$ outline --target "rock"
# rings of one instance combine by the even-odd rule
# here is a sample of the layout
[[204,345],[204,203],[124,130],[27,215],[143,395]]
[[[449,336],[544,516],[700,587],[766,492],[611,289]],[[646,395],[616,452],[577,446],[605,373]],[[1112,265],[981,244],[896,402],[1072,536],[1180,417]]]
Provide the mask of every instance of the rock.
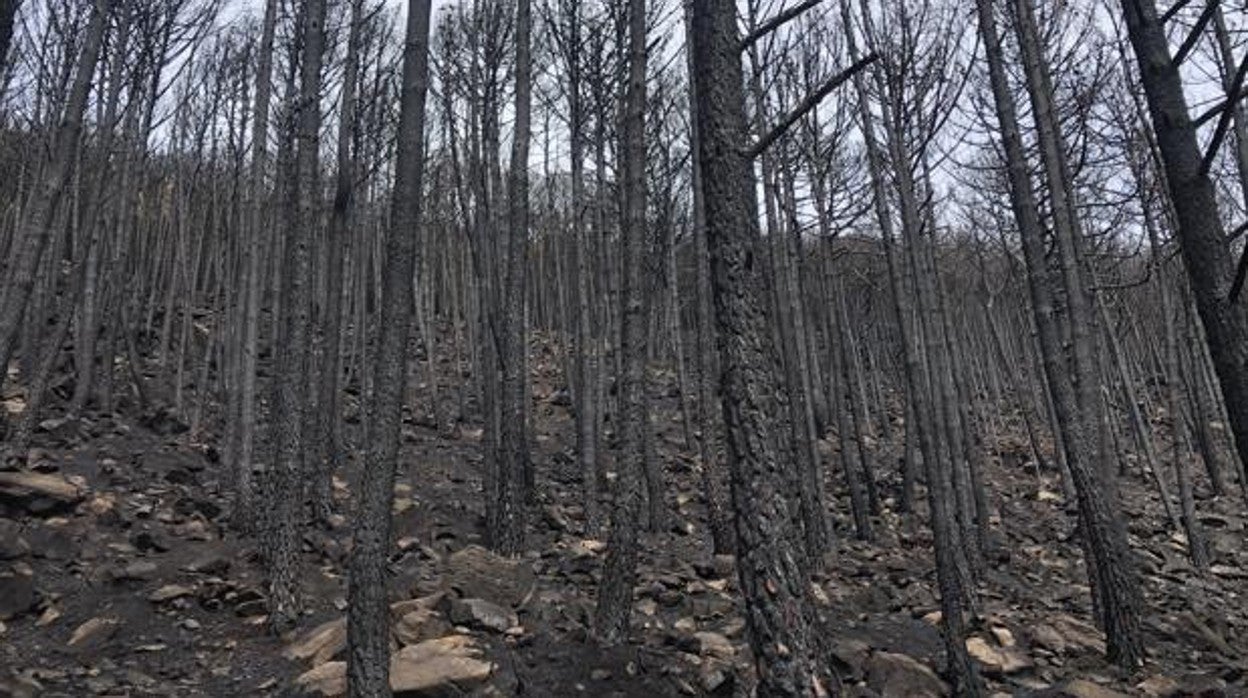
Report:
[[119,581],[138,581],[149,580],[155,576],[159,568],[154,562],[143,560],[137,560],[129,563],[119,570],[114,571],[113,576],[114,580]]
[[24,471],[0,472],[0,495],[24,501],[26,509],[32,513],[42,513],[60,506],[72,505],[83,499],[86,494],[86,487],[71,481],[63,475],[52,473],[44,473]]
[[253,618],[266,615],[268,611],[268,602],[264,597],[258,598],[247,598],[237,603],[234,609],[236,615],[245,618]]
[[536,585],[535,575],[530,565],[522,560],[512,560],[495,554],[479,546],[471,545],[447,557],[444,581],[448,587],[458,590],[463,597],[483,599],[502,606],[518,607],[534,592]]
[[151,531],[145,530],[133,533],[130,537],[131,544],[137,549],[142,552],[165,552],[170,549],[168,544],[163,537]]
[[98,647],[116,634],[121,622],[118,618],[106,617],[95,617],[78,626],[72,633],[67,644],[71,647]]
[[1084,679],[1069,679],[1045,691],[1041,694],[1047,698],[1130,698],[1125,694]]
[[[495,666],[482,658],[482,649],[467,636],[457,635],[408,646],[392,656],[390,671],[391,689],[396,697],[464,696],[490,678]],[[327,661],[295,678],[295,685],[308,694],[332,697],[345,696],[347,688],[346,661]]]
[[868,643],[850,638],[839,638],[834,640],[829,653],[835,661],[838,674],[851,679],[856,679],[861,677],[863,669],[870,655],[871,649]]
[[347,689],[346,662],[340,661],[332,661],[320,665],[306,672],[295,679],[295,684],[306,693],[316,695],[335,697],[345,695]]
[[284,651],[283,655],[290,659],[298,661],[311,660],[312,666],[317,667],[328,662],[345,650],[347,638],[347,618],[339,618],[322,624],[311,630]]
[[16,522],[6,518],[0,518],[0,560],[5,560],[23,557],[30,553],[30,544],[21,536],[21,528]]
[[735,687],[735,675],[730,665],[708,660],[699,669],[699,683],[706,695],[725,698],[733,694]]
[[212,551],[200,556],[182,568],[185,570],[193,573],[209,575],[220,575],[228,572],[231,566],[231,561],[218,551]]
[[480,598],[469,598],[452,600],[449,608],[449,616],[452,623],[500,632],[504,632],[509,628],[518,625],[519,621],[515,613],[510,610]]
[[393,626],[392,633],[396,641],[402,646],[414,645],[424,641],[441,637],[450,633],[451,627],[442,617],[439,613],[428,608],[419,608],[403,615]]
[[986,673],[991,674],[1014,674],[1033,667],[1034,663],[1030,658],[1017,649],[1010,647],[994,647],[980,637],[971,637],[966,640],[967,653],[979,662]]
[[1049,619],[1049,623],[1036,623],[1030,630],[1033,643],[1056,653],[1064,653],[1074,650],[1088,651],[1100,654],[1105,653],[1105,641],[1100,631],[1091,625],[1064,614],[1058,614]]
[[406,696],[413,697],[439,694],[460,695],[485,682],[494,671],[494,665],[483,658],[482,648],[470,637],[462,635],[453,635],[405,647],[392,657],[390,671],[391,688],[396,697]]
[[0,572],[0,620],[7,620],[21,615],[32,609],[37,602],[32,575],[22,574],[15,571]]
[[704,631],[693,633],[698,645],[699,654],[729,661],[733,659],[736,653],[736,649],[728,639],[719,633]]
[[173,584],[163,586],[149,594],[148,600],[157,603],[161,603],[183,597],[194,595],[195,589],[188,586]]
[[867,684],[879,693],[882,698],[943,698],[949,695],[949,687],[930,667],[905,654],[885,652],[876,652],[868,658],[866,668]]
[[1225,698],[1230,695],[1226,681],[1218,677],[1204,674],[1187,674],[1180,677],[1177,682],[1178,686],[1176,691],[1166,698]]

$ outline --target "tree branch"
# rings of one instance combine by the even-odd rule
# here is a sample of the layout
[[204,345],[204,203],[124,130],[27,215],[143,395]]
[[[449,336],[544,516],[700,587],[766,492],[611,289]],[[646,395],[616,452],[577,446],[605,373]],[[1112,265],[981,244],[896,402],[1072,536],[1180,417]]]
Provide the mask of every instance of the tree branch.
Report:
[[1189,4],[1190,0],[1179,0],[1159,18],[1159,23],[1164,24],[1171,19],[1188,4]]
[[[1233,114],[1235,110],[1231,108],[1222,110],[1215,132],[1202,161],[1200,173],[1203,177],[1209,173],[1214,158],[1227,132]],[[1248,73],[1248,55],[1241,62],[1227,91],[1228,95],[1237,95],[1244,83],[1246,73]]]
[[738,45],[738,51],[743,52],[756,42],[768,34],[774,31],[784,24],[799,16],[822,2],[822,0],[805,0],[805,1],[781,13],[757,27],[740,41]]
[[1204,29],[1212,18],[1219,0],[1207,0],[1206,5],[1195,25],[1176,53],[1172,61],[1175,68],[1179,67],[1198,42]]
[[855,74],[879,58],[878,53],[872,53],[856,62],[844,70],[832,76],[817,90],[809,95],[795,108],[791,111],[775,126],[746,151],[747,157],[752,160],[757,157],[778,139],[797,121],[812,109],[825,97]]
[[1232,304],[1235,303],[1243,287],[1246,275],[1248,275],[1248,246],[1245,246],[1240,258],[1237,268],[1235,278],[1228,296],[1228,303]]
[[1233,108],[1234,103],[1248,96],[1248,89],[1240,89],[1238,93],[1228,97],[1218,104],[1199,115],[1196,119],[1193,120],[1193,125],[1197,128],[1201,127],[1210,120],[1229,108]]

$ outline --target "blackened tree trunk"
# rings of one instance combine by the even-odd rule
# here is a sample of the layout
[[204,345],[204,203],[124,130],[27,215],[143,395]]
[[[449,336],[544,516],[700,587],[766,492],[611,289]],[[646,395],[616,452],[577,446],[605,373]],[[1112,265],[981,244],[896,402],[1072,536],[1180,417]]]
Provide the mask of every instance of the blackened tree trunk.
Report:
[[0,0],[0,70],[6,65],[11,45],[16,15],[21,5],[21,0]]
[[[695,165],[692,169],[692,214],[696,294],[696,349],[698,404],[698,442],[703,484],[713,548],[716,553],[731,553],[735,546],[734,535],[728,515],[723,469],[724,449],[722,414],[718,391],[718,363],[715,350],[714,325],[709,253],[707,243],[705,206],[701,181],[701,169]],[[686,51],[687,65],[691,105],[697,102],[697,75],[692,58],[692,51]],[[696,119],[690,119],[690,148],[697,157],[699,139]],[[691,20],[691,0],[684,2],[686,32]]]
[[411,329],[414,300],[413,272],[418,268],[416,231],[421,219],[425,106],[428,77],[428,47],[430,0],[410,0],[408,8],[394,186],[391,196],[390,230],[386,238],[377,354],[375,358],[375,390],[369,411],[367,447],[354,528],[354,542],[349,566],[348,679],[350,695],[360,698],[390,697],[389,676],[390,620],[387,594],[386,561],[391,539],[391,512],[400,441],[402,406],[406,377],[406,348]]
[[498,355],[502,379],[501,400],[502,417],[500,422],[496,461],[487,497],[487,531],[492,547],[499,552],[510,555],[523,551],[525,536],[526,471],[531,467],[526,422],[526,322],[525,303],[529,240],[529,200],[528,158],[530,149],[532,70],[531,37],[532,20],[530,0],[518,0],[516,17],[515,119],[508,182],[508,237],[504,291],[500,300],[502,307],[502,336]]
[[356,85],[360,68],[360,48],[363,20],[363,0],[351,0],[349,27],[340,101],[336,183],[327,239],[327,254],[326,303],[322,325],[323,359],[321,363],[319,408],[317,412],[317,428],[312,436],[313,467],[310,496],[315,514],[323,521],[332,513],[332,477],[334,468],[341,459],[339,386],[342,369],[341,350],[343,303],[342,298],[345,253],[348,239],[356,173],[355,161],[352,149],[355,125]]
[[11,261],[6,265],[7,280],[0,315],[0,389],[3,384],[22,329],[23,321],[35,284],[36,275],[51,233],[54,219],[70,183],[83,126],[83,118],[97,62],[100,55],[114,0],[95,0],[74,70],[74,77],[62,112],[52,137],[51,147],[44,150],[47,159],[40,164],[38,179],[10,250]]
[[[628,0],[628,62],[622,137],[624,204],[622,252],[623,274],[621,325],[621,348],[623,369],[618,382],[620,413],[617,466],[618,478],[614,488],[608,549],[604,567],[604,577],[597,601],[596,632],[606,642],[619,642],[627,637],[636,573],[641,492],[640,487],[649,417],[646,407],[646,375],[647,335],[644,294],[643,259],[646,247],[645,111],[646,101],[646,0]],[[651,489],[651,497],[662,496]],[[652,500],[651,511],[654,517],[655,504]]]
[[778,359],[766,315],[765,257],[760,238],[752,172],[746,153],[746,129],[743,77],[736,22],[736,5],[732,0],[704,0],[692,4],[689,38],[697,81],[698,164],[701,170],[721,371],[722,402],[737,539],[738,576],[745,601],[747,626],[758,672],[760,696],[813,696],[823,691],[809,596],[808,561],[804,556],[799,519],[789,498],[789,473],[775,415],[786,408],[778,380]]
[[265,234],[265,176],[272,90],[272,64],[278,0],[266,0],[260,44],[258,51],[254,111],[252,126],[252,158],[247,185],[247,239],[245,243],[245,282],[240,353],[241,374],[238,378],[238,390],[231,397],[235,433],[228,434],[234,481],[232,521],[235,527],[244,530],[250,528],[254,515],[252,471],[255,439],[257,374],[263,270],[262,259],[269,236]]
[[1006,157],[1012,206],[1022,239],[1028,279],[1045,372],[1061,438],[1077,498],[1090,579],[1102,629],[1106,632],[1109,659],[1124,666],[1135,666],[1144,658],[1139,624],[1140,598],[1139,580],[1129,555],[1125,532],[1104,489],[1102,474],[1094,463],[1093,425],[1081,421],[1077,395],[1066,365],[1049,280],[1036,198],[1030,178],[1013,98],[1005,72],[1001,46],[990,0],[977,0],[980,31],[987,55],[994,99]]
[[1220,219],[1216,191],[1197,140],[1196,128],[1190,117],[1179,70],[1172,57],[1163,26],[1159,20],[1153,0],[1121,0],[1126,27],[1137,61],[1176,219],[1179,244],[1218,379],[1241,461],[1248,462],[1248,314],[1243,303],[1233,303],[1229,298],[1235,271],[1229,242]]
[[294,190],[286,205],[294,207],[288,213],[279,298],[281,317],[276,361],[274,402],[274,463],[268,482],[270,519],[266,533],[269,586],[270,628],[276,633],[284,632],[298,620],[299,612],[297,565],[300,537],[299,526],[303,507],[306,406],[309,393],[307,369],[310,301],[310,246],[316,221],[315,210],[317,172],[319,165],[320,85],[325,43],[326,0],[310,0],[303,9],[300,85],[294,104],[295,149]]

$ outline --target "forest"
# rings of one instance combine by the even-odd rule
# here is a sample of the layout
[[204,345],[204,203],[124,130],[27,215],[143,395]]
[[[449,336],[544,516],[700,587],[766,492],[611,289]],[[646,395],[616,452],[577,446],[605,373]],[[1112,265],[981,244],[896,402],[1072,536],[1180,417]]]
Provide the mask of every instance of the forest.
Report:
[[1248,3],[1240,0],[725,0],[0,0],[0,696],[557,696],[1209,698],[1248,695],[1248,58]]

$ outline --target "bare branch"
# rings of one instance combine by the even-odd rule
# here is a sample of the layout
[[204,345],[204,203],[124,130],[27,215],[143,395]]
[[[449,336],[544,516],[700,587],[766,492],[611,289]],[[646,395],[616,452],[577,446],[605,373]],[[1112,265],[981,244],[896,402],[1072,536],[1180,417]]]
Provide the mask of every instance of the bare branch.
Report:
[[[1202,175],[1208,174],[1215,156],[1228,130],[1235,109],[1227,108],[1221,114],[1214,134],[1203,158],[1200,171]],[[1241,62],[1227,91],[1231,96],[1239,93],[1244,83],[1246,73],[1248,73],[1248,55]]]
[[1225,99],[1201,114],[1193,120],[1193,124],[1197,129],[1227,109],[1232,108],[1235,103],[1248,96],[1248,89],[1240,89],[1233,97],[1229,97]]
[[1174,56],[1173,63],[1176,67],[1182,64],[1186,57],[1199,41],[1204,29],[1212,18],[1220,0],[1208,0],[1205,7],[1195,25]]
[[1161,16],[1159,21],[1163,24],[1170,20],[1190,2],[1190,0],[1179,0]]
[[805,1],[781,13],[757,27],[739,42],[738,50],[743,52],[756,42],[768,34],[774,31],[784,24],[796,18],[808,10],[820,4],[823,0],[805,0]]
[[798,106],[791,111],[775,126],[746,151],[748,158],[752,160],[757,157],[786,132],[791,126],[812,109],[825,97],[855,74],[879,58],[878,53],[871,53],[830,78],[816,91],[807,96]]

